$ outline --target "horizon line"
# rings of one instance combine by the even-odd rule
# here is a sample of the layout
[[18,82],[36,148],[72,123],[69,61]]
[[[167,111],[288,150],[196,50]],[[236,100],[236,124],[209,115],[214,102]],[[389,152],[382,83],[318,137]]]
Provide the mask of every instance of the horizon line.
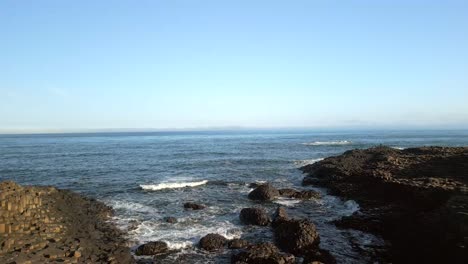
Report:
[[260,131],[283,130],[302,130],[333,131],[343,131],[347,130],[356,131],[378,131],[382,130],[391,131],[418,131],[422,130],[455,131],[468,131],[468,125],[454,126],[427,126],[422,125],[404,126],[395,126],[375,125],[373,126],[334,126],[324,127],[302,126],[274,126],[268,127],[234,126],[208,127],[166,128],[82,128],[60,129],[0,129],[0,135],[29,135],[52,134],[76,134],[99,133],[135,133],[168,132],[196,132],[249,131]]

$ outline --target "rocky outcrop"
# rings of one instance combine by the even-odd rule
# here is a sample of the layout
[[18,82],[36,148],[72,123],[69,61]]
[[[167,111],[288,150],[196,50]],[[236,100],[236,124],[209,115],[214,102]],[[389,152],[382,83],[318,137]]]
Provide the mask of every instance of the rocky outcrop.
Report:
[[270,201],[274,199],[279,196],[279,191],[270,184],[268,183],[259,186],[249,193],[248,198],[254,200],[266,201]]
[[277,247],[271,243],[262,243],[255,245],[249,247],[245,250],[233,255],[231,258],[231,263],[236,264],[261,264],[265,263],[272,264],[295,264],[295,258],[293,255],[289,254],[280,253]]
[[264,226],[268,225],[270,223],[270,219],[265,209],[261,208],[246,208],[242,209],[239,216],[241,221],[245,224],[255,225]]
[[199,246],[203,249],[207,250],[208,251],[214,251],[222,249],[226,245],[228,240],[224,237],[218,234],[212,234],[214,233],[204,236],[199,242]]
[[188,202],[184,204],[184,208],[186,209],[197,210],[205,209],[206,207],[205,205],[191,202]]
[[344,228],[353,228],[373,233],[381,236],[391,244],[387,261],[397,263],[468,263],[468,201],[467,197],[468,171],[468,148],[425,147],[400,150],[384,147],[378,147],[364,150],[350,150],[339,156],[329,158],[301,168],[307,174],[302,184],[312,184],[328,188],[333,194],[357,201],[361,208],[360,212],[335,222],[337,226]]
[[304,255],[309,252],[317,250],[320,241],[318,233],[314,224],[305,219],[286,219],[288,220],[277,221],[274,228],[274,233],[276,245],[282,250],[286,252],[291,253],[295,255]]
[[49,263],[53,262],[84,263],[133,263],[133,259],[122,233],[114,225],[108,221],[112,212],[111,208],[93,199],[89,199],[75,193],[50,187],[24,187],[12,182],[1,182],[0,187],[0,263]]
[[135,252],[135,255],[139,256],[146,255],[155,255],[167,252],[168,250],[168,244],[162,241],[156,241],[154,242],[150,242],[142,245],[137,248]]

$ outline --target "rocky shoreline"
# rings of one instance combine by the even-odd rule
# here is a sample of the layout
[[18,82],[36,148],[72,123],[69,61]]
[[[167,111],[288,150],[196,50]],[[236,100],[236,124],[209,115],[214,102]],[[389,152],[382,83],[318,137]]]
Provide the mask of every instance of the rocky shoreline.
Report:
[[116,263],[135,263],[127,245],[123,233],[108,221],[112,212],[111,208],[98,201],[84,197],[71,191],[57,189],[53,187],[40,187],[22,186],[10,181],[0,183],[0,263]]
[[377,147],[363,150],[352,150],[335,157],[330,157],[316,163],[302,167],[302,171],[307,174],[303,181],[304,185],[327,187],[333,195],[355,200],[359,203],[361,210],[349,217],[344,217],[334,223],[341,228],[350,228],[372,233],[380,236],[388,242],[386,254],[380,256],[380,262],[403,263],[468,263],[468,147],[433,147],[411,148],[400,150],[387,147]]
[[[430,147],[399,150],[386,147],[377,147],[364,150],[352,150],[301,168],[306,175],[302,184],[326,187],[331,194],[358,202],[361,209],[352,215],[332,222],[339,228],[354,229],[374,234],[387,241],[387,248],[375,250],[370,258],[379,263],[467,263],[468,221],[467,194],[468,172],[468,148],[448,148]],[[176,251],[163,241],[152,241],[131,249],[124,233],[111,222],[112,209],[102,203],[67,190],[61,190],[51,187],[24,187],[12,182],[1,182],[0,187],[0,263],[159,263]],[[197,250],[209,254],[228,254],[231,263],[240,264],[288,264],[299,263],[306,264],[337,263],[332,254],[320,247],[320,235],[313,222],[306,218],[291,218],[284,207],[278,206],[274,212],[266,210],[273,200],[280,198],[291,198],[305,200],[321,199],[320,193],[309,189],[278,189],[268,183],[250,185],[255,189],[246,196],[256,205],[240,210],[239,221],[246,226],[255,226],[273,234],[272,238],[256,243],[240,238],[230,240],[221,235],[212,233],[202,237],[196,246]],[[184,211],[208,210],[210,206],[191,201],[183,204]],[[168,216],[161,220],[169,224],[177,223],[178,219]]]

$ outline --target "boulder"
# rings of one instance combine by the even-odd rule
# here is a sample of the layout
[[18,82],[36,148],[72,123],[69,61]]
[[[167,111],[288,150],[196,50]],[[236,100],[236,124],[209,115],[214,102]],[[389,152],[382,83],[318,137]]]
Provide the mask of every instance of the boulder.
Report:
[[245,208],[241,210],[240,215],[240,219],[243,223],[247,224],[265,226],[269,224],[270,220],[265,209],[261,208]]
[[270,184],[268,183],[259,186],[251,192],[249,193],[248,198],[254,200],[266,201],[270,201],[274,199],[279,196],[279,191]]
[[279,252],[278,248],[271,243],[262,243],[248,247],[246,250],[239,252],[241,253],[236,254],[231,257],[231,263],[236,264],[290,264],[295,264],[295,257],[290,254],[283,254]]
[[284,222],[289,220],[289,217],[287,213],[285,208],[281,206],[279,206],[276,210],[276,211],[273,216],[273,220],[272,225],[274,228],[280,224]]
[[280,195],[282,196],[289,197],[293,197],[297,192],[297,190],[290,188],[283,188],[278,190]]
[[248,247],[251,244],[247,241],[242,239],[234,239],[228,242],[228,248],[233,249],[240,249]]
[[208,251],[214,251],[218,250],[222,248],[226,245],[227,241],[227,239],[219,234],[215,234],[211,233],[203,237],[199,242],[199,246],[203,249],[204,249]]
[[193,202],[188,202],[184,204],[184,208],[186,209],[199,210],[206,208],[206,206],[202,204],[192,203]]
[[154,255],[164,253],[168,251],[168,246],[166,242],[160,241],[156,241],[154,242],[149,242],[138,247],[135,252],[135,255],[139,256],[144,255]]
[[317,249],[320,241],[318,233],[314,224],[310,223],[307,219],[292,219],[277,224],[274,229],[275,240],[278,247],[284,251],[297,255],[303,255],[310,250]]
[[296,192],[293,197],[293,198],[306,200],[307,199],[320,199],[321,197],[320,193],[315,191],[310,190],[306,190],[304,191]]
[[318,199],[322,196],[318,192],[310,190],[298,191],[294,189],[288,188],[284,188],[286,189],[281,189],[279,190],[279,194],[282,196],[290,198],[303,199]]

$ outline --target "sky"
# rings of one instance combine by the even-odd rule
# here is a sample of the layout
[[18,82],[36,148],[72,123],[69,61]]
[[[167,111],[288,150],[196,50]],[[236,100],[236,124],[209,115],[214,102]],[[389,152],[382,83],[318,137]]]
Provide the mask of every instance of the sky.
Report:
[[206,1],[202,0],[132,1],[46,1],[2,0],[0,4],[0,133],[97,130],[102,129],[165,129],[239,127],[262,128],[287,127],[334,128],[352,127],[363,128],[468,128],[468,1],[324,1],[301,0],[282,1],[268,0]]

